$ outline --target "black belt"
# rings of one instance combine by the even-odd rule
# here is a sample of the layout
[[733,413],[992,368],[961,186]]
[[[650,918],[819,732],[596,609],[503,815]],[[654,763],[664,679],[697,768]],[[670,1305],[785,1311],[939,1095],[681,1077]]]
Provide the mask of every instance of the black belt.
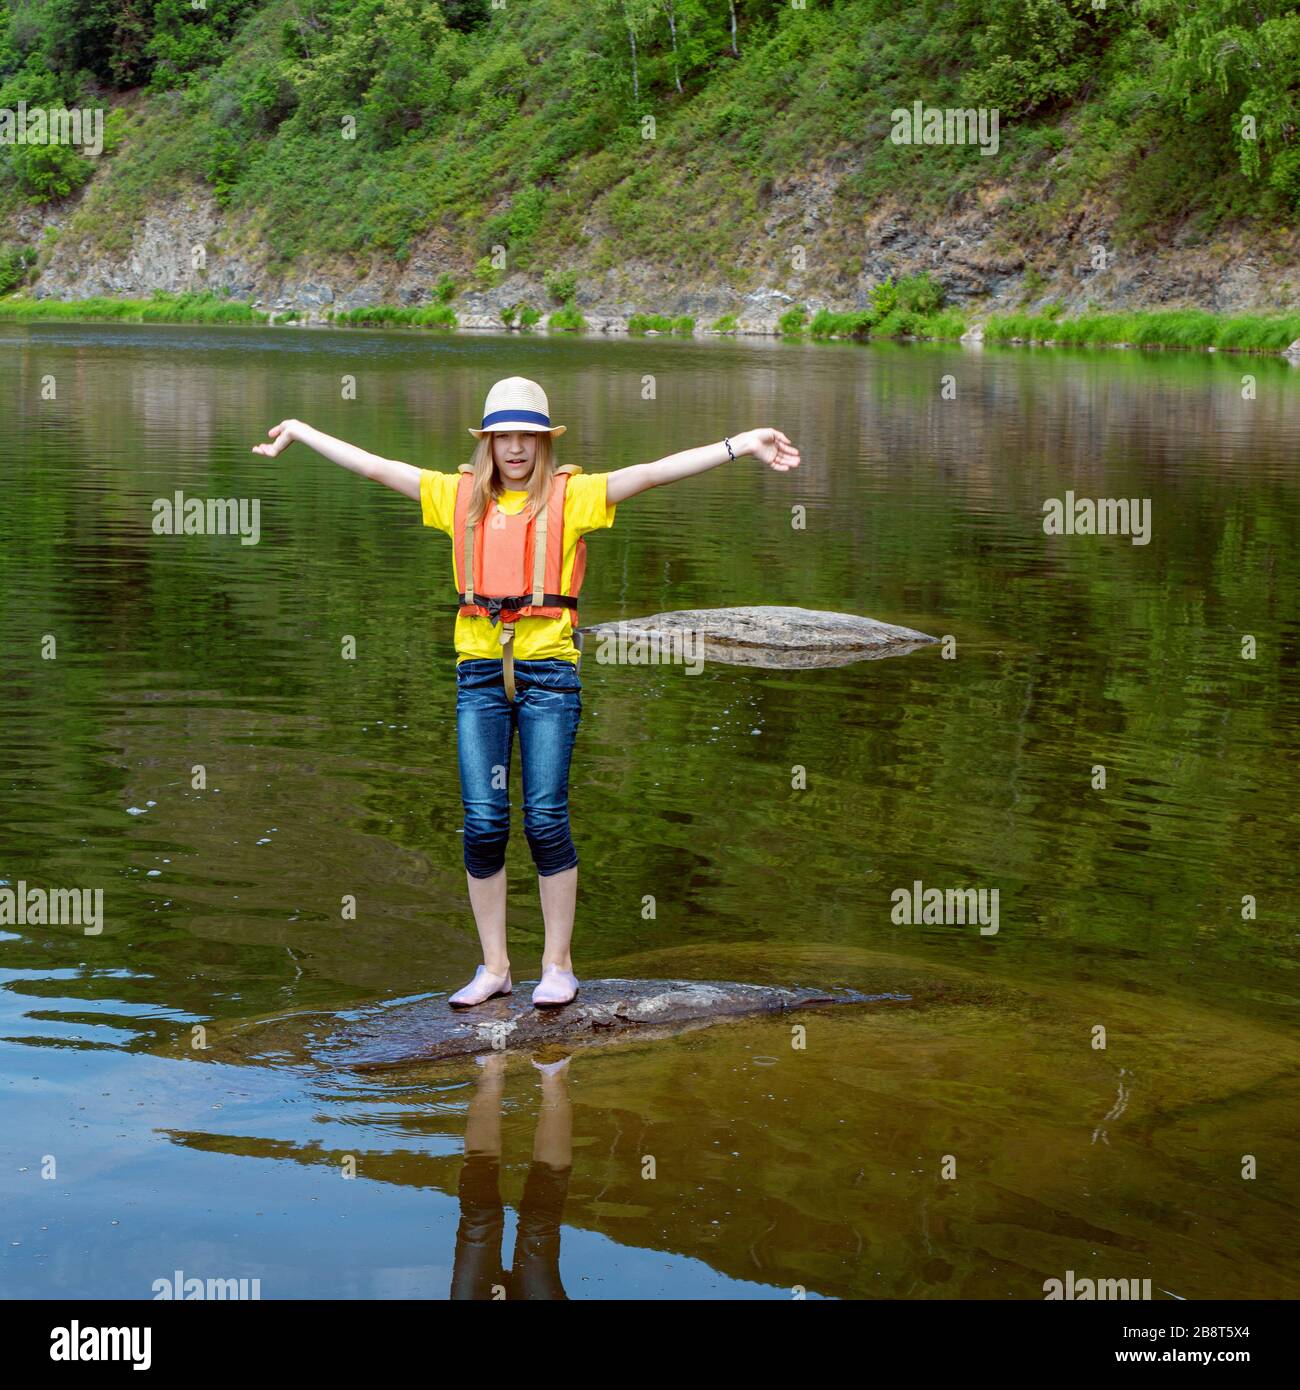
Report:
[[[500,597],[486,598],[475,595],[473,605],[487,608],[489,617],[492,622],[498,621],[502,610],[516,610],[533,604],[533,596],[530,594],[511,597]],[[544,594],[542,606],[577,608],[577,597],[565,595]],[[460,593],[458,607],[467,606],[469,602],[465,595]]]

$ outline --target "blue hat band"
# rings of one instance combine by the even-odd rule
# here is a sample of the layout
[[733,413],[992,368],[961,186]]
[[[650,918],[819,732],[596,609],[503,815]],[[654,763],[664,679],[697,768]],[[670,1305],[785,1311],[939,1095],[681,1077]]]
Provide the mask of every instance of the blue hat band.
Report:
[[528,410],[507,410],[495,411],[483,417],[481,428],[486,429],[492,425],[503,421],[514,422],[525,422],[534,423],[546,429],[551,429],[550,417],[544,413]]

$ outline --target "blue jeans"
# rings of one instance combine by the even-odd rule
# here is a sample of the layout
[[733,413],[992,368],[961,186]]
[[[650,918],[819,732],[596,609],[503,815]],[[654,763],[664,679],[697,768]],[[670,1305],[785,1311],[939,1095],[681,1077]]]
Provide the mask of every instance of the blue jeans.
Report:
[[574,867],[578,862],[568,820],[568,773],[581,711],[581,683],[574,663],[559,658],[515,662],[516,701],[507,700],[500,660],[470,659],[457,664],[457,709],[458,755],[464,811],[464,859],[467,872],[474,878],[489,878],[502,869],[511,825],[508,782],[514,730],[518,728],[522,767],[525,834],[539,875],[549,876]]

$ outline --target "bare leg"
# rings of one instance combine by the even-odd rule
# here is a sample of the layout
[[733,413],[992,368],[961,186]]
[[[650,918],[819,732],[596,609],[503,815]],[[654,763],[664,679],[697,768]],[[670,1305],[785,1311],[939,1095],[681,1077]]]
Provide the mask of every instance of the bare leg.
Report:
[[557,1168],[569,1168],[572,1162],[572,1107],[567,1082],[567,1064],[541,1076],[542,1100],[534,1139],[533,1160],[541,1160]]
[[[545,925],[545,941],[542,966],[555,965],[563,971],[573,971],[570,949],[576,906],[578,867],[576,863],[572,868],[547,876],[538,875],[539,893]],[[504,943],[504,924],[501,937]]]
[[501,1152],[502,1106],[507,1059],[504,1051],[493,1051],[484,1058],[477,1086],[468,1104],[464,1148],[465,1153],[488,1154],[499,1159]]
[[506,937],[507,877],[505,867],[489,878],[477,878],[467,873],[468,891],[482,948],[484,965],[493,975],[501,975],[510,969]]
[[483,1072],[468,1106],[464,1146],[465,1158],[458,1185],[461,1213],[457,1232],[451,1288],[452,1299],[492,1299],[494,1288],[507,1283],[502,1267],[500,1250],[505,1217],[499,1183],[503,1097],[506,1054],[495,1052],[483,1059]]

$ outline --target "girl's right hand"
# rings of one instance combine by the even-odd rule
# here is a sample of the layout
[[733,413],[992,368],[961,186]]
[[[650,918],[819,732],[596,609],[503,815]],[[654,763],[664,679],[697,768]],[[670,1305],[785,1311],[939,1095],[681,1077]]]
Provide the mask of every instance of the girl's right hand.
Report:
[[252,452],[258,453],[264,456],[274,458],[284,451],[297,438],[302,427],[301,422],[290,418],[272,427],[267,433],[274,442],[270,444],[260,444],[253,447]]

